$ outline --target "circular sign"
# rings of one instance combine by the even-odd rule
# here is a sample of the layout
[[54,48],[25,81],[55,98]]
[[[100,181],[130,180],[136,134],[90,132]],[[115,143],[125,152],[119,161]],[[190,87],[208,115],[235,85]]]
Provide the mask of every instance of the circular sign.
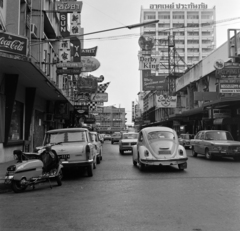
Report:
[[138,43],[139,45],[142,50],[151,50],[153,48],[154,44],[154,37],[150,36],[143,35],[139,37]]
[[223,69],[224,67],[224,61],[220,59],[219,59],[215,61],[214,66],[216,69]]

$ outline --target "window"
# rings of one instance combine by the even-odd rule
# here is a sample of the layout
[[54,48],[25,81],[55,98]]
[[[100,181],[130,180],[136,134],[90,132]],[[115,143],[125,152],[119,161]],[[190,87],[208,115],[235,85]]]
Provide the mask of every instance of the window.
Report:
[[23,110],[24,106],[23,103],[16,101],[15,102],[13,108],[12,116],[11,121],[9,133],[8,139],[9,141],[13,141],[22,140],[23,138]]
[[199,139],[203,140],[204,138],[205,133],[203,132],[202,131],[200,138]]
[[156,140],[167,139],[175,139],[174,134],[170,132],[162,131],[156,131],[148,133],[148,136],[147,137],[149,141],[155,140],[158,139]]
[[140,132],[138,140],[139,142],[143,142],[143,134],[141,133]]

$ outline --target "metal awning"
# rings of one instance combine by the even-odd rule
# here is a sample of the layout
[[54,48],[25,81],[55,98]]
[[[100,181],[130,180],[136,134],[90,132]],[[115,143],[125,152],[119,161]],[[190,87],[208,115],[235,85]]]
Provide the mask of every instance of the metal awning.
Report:
[[213,120],[213,125],[229,125],[240,124],[240,118],[217,118]]

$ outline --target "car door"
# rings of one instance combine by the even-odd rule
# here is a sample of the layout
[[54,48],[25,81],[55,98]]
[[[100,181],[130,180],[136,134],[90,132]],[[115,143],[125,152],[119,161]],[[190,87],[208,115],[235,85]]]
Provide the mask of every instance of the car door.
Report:
[[199,150],[200,137],[202,133],[203,132],[198,132],[196,136],[192,142],[192,143],[194,147],[194,151],[198,153],[199,153],[200,149]]
[[197,153],[201,154],[205,154],[205,146],[206,148],[205,143],[205,132],[202,132],[199,140],[199,146],[198,144],[199,148],[199,152]]

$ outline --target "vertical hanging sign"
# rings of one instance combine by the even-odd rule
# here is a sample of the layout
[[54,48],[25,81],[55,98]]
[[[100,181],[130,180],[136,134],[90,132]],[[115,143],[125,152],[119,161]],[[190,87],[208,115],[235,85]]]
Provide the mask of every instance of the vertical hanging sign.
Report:
[[80,18],[81,20],[81,14],[77,12],[73,12],[72,14],[71,12],[71,19],[70,24],[71,22],[70,31],[70,35],[79,35],[80,33],[81,26],[80,28],[81,23]]
[[72,59],[73,62],[81,62],[81,44],[80,40],[76,37],[74,37],[70,39],[70,41],[72,45],[71,49]]
[[60,62],[67,62],[71,61],[70,50],[70,41],[68,40],[63,40],[65,41],[61,41],[59,47],[59,56]]
[[64,37],[69,37],[70,33],[67,29],[68,22],[67,17],[67,13],[63,12],[61,13],[60,14],[60,32],[63,38]]

